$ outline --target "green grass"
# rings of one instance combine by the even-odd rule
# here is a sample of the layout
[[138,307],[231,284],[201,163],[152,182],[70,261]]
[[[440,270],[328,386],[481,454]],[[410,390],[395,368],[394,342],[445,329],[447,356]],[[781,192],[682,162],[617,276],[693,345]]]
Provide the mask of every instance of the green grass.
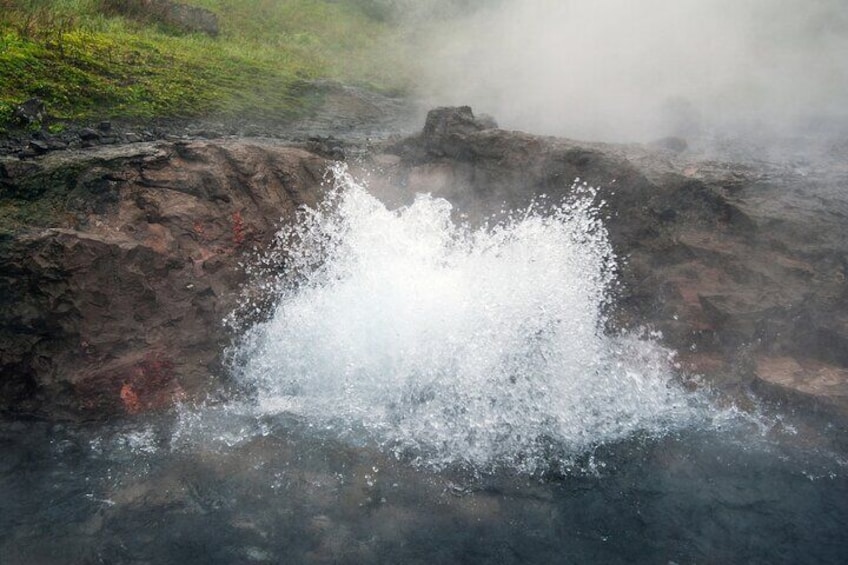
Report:
[[230,116],[241,115],[282,120],[302,112],[311,102],[300,87],[306,79],[326,78],[388,90],[402,90],[405,86],[399,35],[371,0],[196,0],[189,3],[210,9],[219,15],[220,36],[180,33],[151,22],[142,23],[102,13],[99,0],[0,0],[0,127],[8,123],[15,105],[36,96],[45,101],[49,115],[66,120],[167,117]]

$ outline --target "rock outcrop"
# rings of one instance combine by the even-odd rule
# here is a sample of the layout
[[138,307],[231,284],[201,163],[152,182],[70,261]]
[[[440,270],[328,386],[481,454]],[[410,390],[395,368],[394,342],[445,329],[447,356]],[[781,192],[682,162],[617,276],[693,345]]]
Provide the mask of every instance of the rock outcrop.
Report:
[[[201,396],[221,389],[221,352],[230,337],[220,321],[232,310],[245,276],[239,264],[268,242],[280,221],[290,220],[297,207],[318,202],[328,158],[363,155],[364,149],[335,138],[316,138],[307,145],[326,157],[278,142],[242,140],[141,143],[98,147],[83,151],[55,151],[33,159],[0,158],[0,250],[0,411],[13,414],[88,417],[137,412],[169,404],[181,395]],[[597,186],[610,239],[619,259],[619,284],[609,317],[611,329],[647,326],[661,332],[664,343],[678,351],[681,369],[709,376],[712,383],[732,393],[754,390],[762,396],[803,405],[848,422],[848,199],[843,195],[848,170],[835,168],[820,172],[763,163],[731,164],[699,159],[682,147],[594,144],[499,130],[491,119],[477,120],[469,108],[442,108],[429,115],[423,134],[388,143],[365,159],[371,189],[390,204],[399,204],[421,191],[448,198],[472,223],[506,208],[523,207],[544,193],[551,202],[568,196],[575,177]]]
[[326,160],[300,149],[248,141],[140,144],[78,152],[54,152],[37,161],[0,161],[0,187],[4,208],[31,206],[46,202],[59,212],[40,220],[49,226],[39,229],[23,226],[0,239],[0,411],[20,415],[99,417],[118,412],[137,412],[171,403],[174,397],[212,393],[220,384],[219,358],[228,338],[221,319],[233,308],[244,276],[239,262],[272,237],[279,222],[291,217],[297,207],[319,201]]
[[444,108],[432,111],[423,134],[394,144],[371,165],[384,172],[385,180],[372,179],[374,189],[397,199],[396,186],[408,194],[423,191],[447,198],[473,220],[506,208],[522,207],[543,193],[553,200],[566,196],[575,177],[598,186],[610,239],[619,258],[621,284],[610,323],[619,328],[647,325],[661,332],[665,343],[680,352],[679,359],[685,369],[710,375],[718,385],[757,390],[768,396],[809,400],[830,413],[848,414],[848,307],[848,198],[841,194],[848,181],[846,170],[829,170],[816,175],[790,167],[760,163],[744,165],[697,160],[678,147],[668,150],[655,146],[594,144],[481,127],[467,108]]

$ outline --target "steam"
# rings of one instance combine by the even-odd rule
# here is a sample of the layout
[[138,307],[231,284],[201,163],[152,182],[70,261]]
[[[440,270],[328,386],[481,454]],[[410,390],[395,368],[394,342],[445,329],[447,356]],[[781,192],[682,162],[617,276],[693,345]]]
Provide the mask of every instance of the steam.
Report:
[[419,91],[427,106],[469,104],[477,111],[494,115],[503,127],[591,140],[642,141],[668,135],[695,136],[722,131],[741,132],[765,129],[784,134],[840,121],[843,128],[848,117],[848,13],[842,0],[534,0],[505,0],[493,2],[462,2],[466,13],[423,23],[421,7],[408,12],[419,67]]

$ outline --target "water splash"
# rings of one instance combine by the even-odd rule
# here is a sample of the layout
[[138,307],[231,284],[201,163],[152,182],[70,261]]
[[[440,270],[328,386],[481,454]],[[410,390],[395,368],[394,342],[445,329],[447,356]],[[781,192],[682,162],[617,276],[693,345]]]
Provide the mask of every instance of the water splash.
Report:
[[271,253],[271,263],[281,259],[284,275],[276,279],[278,301],[271,320],[250,327],[236,353],[236,371],[241,381],[255,390],[258,408],[262,413],[291,412],[350,440],[374,442],[398,455],[435,468],[458,464],[481,470],[504,466],[532,473],[601,444],[644,434],[662,434],[690,423],[695,413],[693,398],[673,380],[667,351],[630,335],[604,335],[602,312],[613,280],[614,257],[594,204],[595,191],[583,183],[572,186],[573,198],[544,212],[528,209],[495,224],[474,228],[452,222],[450,203],[423,194],[400,210],[388,210],[339,166],[331,198],[320,209],[303,212],[300,220],[277,235],[286,258]]

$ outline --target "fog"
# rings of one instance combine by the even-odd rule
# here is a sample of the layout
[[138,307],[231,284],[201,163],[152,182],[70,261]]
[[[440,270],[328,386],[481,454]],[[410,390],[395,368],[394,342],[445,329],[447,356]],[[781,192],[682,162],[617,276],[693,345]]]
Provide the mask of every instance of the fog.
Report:
[[590,140],[615,141],[645,141],[669,135],[691,137],[748,132],[779,134],[844,129],[848,118],[848,1],[839,0],[507,0],[483,2],[438,0],[435,4],[407,3],[408,38],[416,60],[416,88],[425,106],[465,104],[495,117],[502,127]]

